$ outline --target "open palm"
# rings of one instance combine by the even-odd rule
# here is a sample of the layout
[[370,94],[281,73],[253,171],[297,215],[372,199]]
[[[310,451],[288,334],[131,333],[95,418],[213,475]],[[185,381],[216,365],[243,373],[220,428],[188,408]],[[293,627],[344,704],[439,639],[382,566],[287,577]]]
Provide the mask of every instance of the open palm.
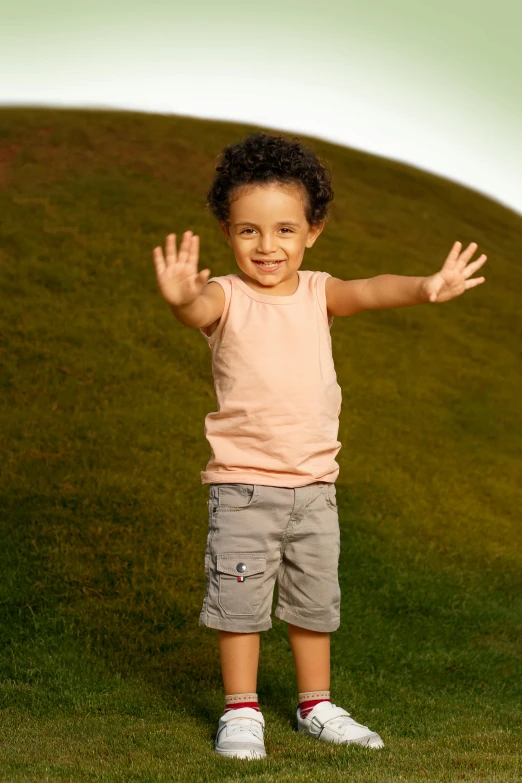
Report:
[[184,232],[178,253],[176,249],[176,234],[169,234],[166,238],[164,257],[161,246],[154,248],[153,255],[158,285],[162,295],[171,306],[180,306],[192,303],[200,294],[210,275],[210,269],[204,269],[198,273],[199,243],[199,237],[189,230]]
[[483,254],[473,262],[468,263],[479,245],[472,243],[461,253],[462,243],[455,242],[440,271],[426,278],[424,286],[428,301],[438,303],[447,301],[460,295],[469,288],[474,287],[484,282],[484,277],[469,279],[473,273],[485,263],[487,256]]

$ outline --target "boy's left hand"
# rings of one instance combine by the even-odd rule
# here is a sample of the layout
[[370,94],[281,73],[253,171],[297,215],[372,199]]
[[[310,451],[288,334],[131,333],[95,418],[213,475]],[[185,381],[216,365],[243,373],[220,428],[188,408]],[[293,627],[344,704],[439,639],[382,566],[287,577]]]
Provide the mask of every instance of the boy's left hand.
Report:
[[453,246],[440,271],[431,276],[426,277],[422,285],[423,291],[426,296],[426,301],[439,303],[447,301],[460,295],[466,290],[484,282],[484,277],[467,280],[471,275],[485,263],[487,256],[483,254],[472,263],[468,263],[479,245],[472,243],[461,253],[462,243],[457,240]]

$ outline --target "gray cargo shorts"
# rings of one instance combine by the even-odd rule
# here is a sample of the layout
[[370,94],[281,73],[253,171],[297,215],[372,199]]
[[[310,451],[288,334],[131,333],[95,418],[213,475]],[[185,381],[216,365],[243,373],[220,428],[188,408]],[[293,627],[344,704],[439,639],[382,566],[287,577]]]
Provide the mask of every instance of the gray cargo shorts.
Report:
[[335,631],[340,625],[340,592],[338,577],[340,538],[335,483],[316,482],[295,488],[237,483],[209,484],[209,525],[205,557],[206,592],[198,625],[233,632],[256,632],[270,629],[274,586],[277,580],[278,600],[274,615],[281,620],[306,629],[321,632]]

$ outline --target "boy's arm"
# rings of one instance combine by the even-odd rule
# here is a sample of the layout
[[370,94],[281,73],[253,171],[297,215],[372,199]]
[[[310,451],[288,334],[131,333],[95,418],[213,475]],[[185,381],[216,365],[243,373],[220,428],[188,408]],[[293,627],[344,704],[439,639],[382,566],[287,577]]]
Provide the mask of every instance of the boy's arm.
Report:
[[346,281],[331,277],[326,279],[326,296],[329,315],[349,315],[362,310],[390,308],[432,302],[442,302],[447,301],[484,282],[484,277],[468,279],[488,258],[483,254],[473,262],[468,264],[477,247],[476,243],[472,243],[461,253],[461,242],[455,242],[440,271],[430,276],[415,277],[387,274],[383,274],[372,278]]
[[371,278],[344,281],[333,277],[327,278],[326,289],[327,309],[330,314],[336,316],[347,316],[363,310],[390,308],[423,303],[430,300],[424,289],[425,277],[411,277],[388,274],[384,274]]
[[170,305],[169,306],[173,314],[180,323],[195,328],[199,328],[202,326],[206,316],[207,310],[207,302],[201,294],[198,298],[191,303],[187,305],[178,306]]
[[170,308],[176,319],[185,325],[195,328],[203,328],[209,326],[221,317],[224,308],[225,300],[224,292],[222,286],[218,283],[214,281],[206,284],[202,292],[193,302],[188,305],[176,306],[170,305]]
[[429,296],[425,288],[426,276],[405,276],[390,274],[381,274],[368,280],[363,292],[363,301],[366,309],[381,309],[406,306],[424,303],[429,301]]

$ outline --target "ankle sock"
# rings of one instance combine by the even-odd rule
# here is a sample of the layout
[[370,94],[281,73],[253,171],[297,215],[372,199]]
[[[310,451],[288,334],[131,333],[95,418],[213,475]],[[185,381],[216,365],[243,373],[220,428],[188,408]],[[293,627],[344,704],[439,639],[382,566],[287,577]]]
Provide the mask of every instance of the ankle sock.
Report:
[[225,713],[231,710],[245,707],[249,707],[258,711],[260,711],[258,703],[258,697],[257,693],[248,693],[242,694],[225,695]]
[[299,710],[302,718],[306,717],[316,704],[326,701],[330,701],[330,690],[326,691],[322,691],[299,693]]

